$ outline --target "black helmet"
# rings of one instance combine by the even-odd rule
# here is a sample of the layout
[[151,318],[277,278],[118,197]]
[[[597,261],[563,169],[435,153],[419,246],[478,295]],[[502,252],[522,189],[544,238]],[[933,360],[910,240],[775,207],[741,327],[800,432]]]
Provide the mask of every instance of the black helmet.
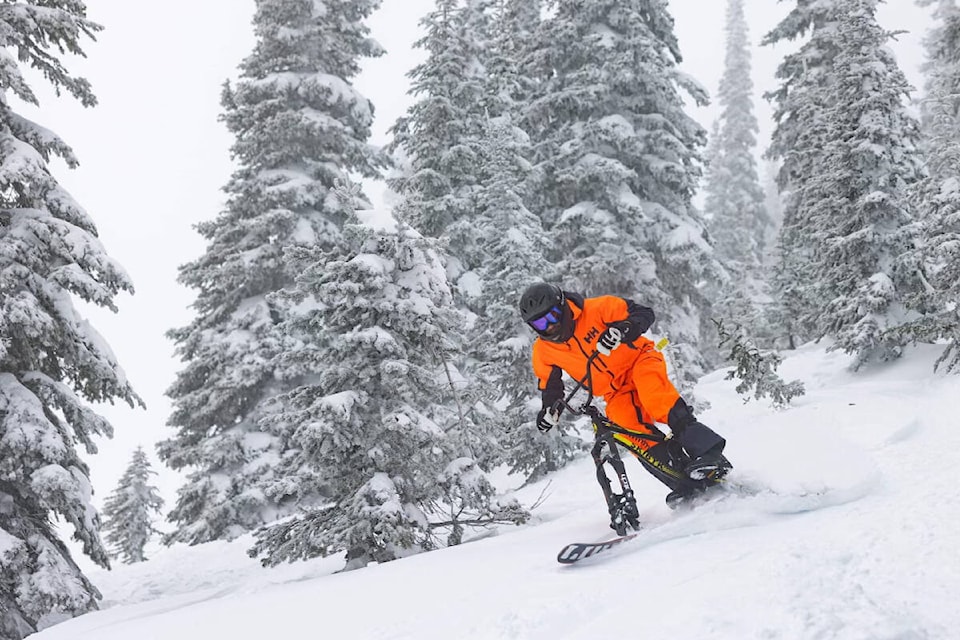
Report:
[[[519,307],[522,318],[545,340],[561,343],[569,339],[573,334],[573,317],[565,296],[560,287],[542,282],[529,286],[524,292],[519,301]],[[544,318],[548,319],[542,328],[536,327],[533,323]],[[554,311],[552,316],[547,315]]]

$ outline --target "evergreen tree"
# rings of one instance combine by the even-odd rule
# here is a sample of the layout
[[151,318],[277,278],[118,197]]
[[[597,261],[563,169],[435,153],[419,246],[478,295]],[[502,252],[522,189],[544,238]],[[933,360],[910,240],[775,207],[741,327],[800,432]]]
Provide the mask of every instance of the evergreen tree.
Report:
[[[415,45],[428,51],[426,60],[411,71],[411,93],[418,99],[392,129],[394,137],[391,147],[409,161],[406,173],[390,181],[392,188],[409,200],[405,206],[411,225],[425,236],[446,239],[446,268],[454,284],[458,304],[465,304],[477,271],[485,264],[486,253],[475,248],[484,241],[477,229],[484,214],[478,204],[486,190],[483,164],[490,157],[485,150],[490,134],[490,119],[502,116],[514,117],[525,84],[515,56],[522,50],[508,28],[530,28],[530,7],[522,7],[514,0],[439,0],[436,9],[422,20],[428,34]],[[520,163],[516,188],[524,189],[529,167]]]
[[707,365],[697,345],[707,326],[708,302],[699,286],[706,279],[716,277],[720,269],[707,242],[702,219],[690,202],[700,175],[699,147],[705,143],[705,132],[683,109],[682,89],[700,103],[707,101],[704,90],[676,69],[681,57],[665,0],[600,0],[586,4],[579,0],[557,0],[555,13],[543,22],[537,34],[537,55],[531,66],[543,72],[536,97],[524,112],[524,124],[534,142],[538,191],[541,199],[535,207],[553,238],[553,250],[549,255],[565,285],[592,295],[611,293],[633,298],[657,309],[661,329],[670,332],[682,379],[692,383]]
[[[936,365],[946,362],[948,371],[960,368],[960,320],[957,309],[957,301],[960,294],[960,9],[953,0],[937,0],[934,15],[935,25],[925,37],[926,59],[923,68],[926,78],[923,109],[925,164],[929,173],[912,189],[911,202],[917,216],[917,236],[924,239],[914,250],[903,256],[901,268],[922,270],[926,277],[926,286],[919,289],[908,304],[920,315],[898,331],[907,339],[929,342],[946,341],[947,347]],[[924,0],[921,5],[932,4],[931,0]]]
[[536,84],[536,75],[531,66],[532,62],[534,37],[541,20],[541,0],[498,0],[495,11],[493,37],[488,51],[486,68],[487,86],[485,92],[489,102],[486,108],[491,118],[508,114],[515,117],[520,115],[523,104],[533,96]]
[[485,61],[484,87],[486,116],[482,125],[476,172],[479,178],[471,215],[452,224],[449,229],[450,243],[460,245],[466,271],[459,289],[468,311],[476,316],[477,338],[468,342],[468,354],[477,363],[474,372],[496,395],[483,421],[500,427],[496,435],[501,447],[506,447],[506,459],[512,472],[526,473],[529,482],[563,466],[582,449],[582,442],[568,424],[546,436],[532,427],[539,401],[530,364],[530,347],[534,335],[520,320],[516,306],[523,289],[554,271],[544,256],[549,247],[540,219],[524,205],[533,199],[530,140],[517,124],[522,108],[535,86],[526,68],[530,38],[539,24],[539,2],[500,0],[493,15],[495,35],[479,53]]
[[351,207],[332,195],[335,187],[347,181],[350,173],[374,178],[383,164],[380,153],[368,144],[373,106],[348,83],[359,71],[359,59],[383,53],[362,22],[379,4],[379,0],[257,0],[254,21],[257,43],[252,54],[243,61],[237,86],[225,85],[222,98],[225,125],[237,137],[232,152],[239,166],[226,187],[227,207],[216,219],[196,226],[208,243],[206,254],[180,269],[180,282],[197,290],[196,318],[189,326],[169,332],[185,365],[168,393],[175,407],[168,422],[178,433],[159,444],[160,457],[172,468],[189,472],[170,517],[178,526],[167,540],[194,543],[237,536],[283,514],[283,496],[267,497],[259,485],[273,482],[280,441],[258,426],[265,402],[297,385],[296,374],[278,371],[274,359],[286,349],[279,327],[290,312],[271,294],[293,284],[294,277],[281,252],[289,246],[332,246]]
[[783,328],[790,346],[815,337],[816,333],[808,319],[808,311],[819,304],[804,285],[811,282],[811,248],[804,237],[809,224],[805,216],[808,208],[801,200],[800,187],[809,177],[819,171],[817,154],[826,142],[827,133],[821,125],[821,113],[829,104],[831,97],[827,88],[829,61],[836,53],[836,46],[825,34],[831,4],[812,0],[797,0],[789,13],[763,40],[761,44],[770,45],[787,40],[797,40],[811,33],[811,38],[796,51],[786,56],[778,67],[776,75],[781,81],[780,87],[763,96],[774,103],[774,117],[776,125],[766,157],[779,163],[777,181],[783,206],[781,226],[776,251],[778,258],[774,268],[773,287],[776,292],[772,323]]
[[423,238],[408,228],[378,231],[359,223],[346,226],[341,244],[328,251],[304,248],[290,251],[290,258],[301,273],[290,295],[310,311],[292,320],[287,332],[304,336],[304,346],[283,356],[297,365],[313,372],[313,380],[277,399],[268,424],[287,441],[288,454],[279,464],[286,482],[322,494],[325,501],[296,518],[260,530],[251,555],[263,554],[265,564],[346,551],[347,568],[356,568],[437,547],[437,531],[447,531],[447,543],[459,543],[466,527],[523,521],[528,515],[515,501],[498,501],[478,462],[494,444],[469,428],[448,383],[459,376],[448,355],[461,347],[451,340],[469,325],[456,309],[434,241]]
[[86,6],[81,0],[50,0],[0,5],[0,24],[6,55],[0,69],[0,217],[0,531],[3,553],[0,569],[0,637],[17,640],[59,620],[95,609],[101,594],[81,572],[52,524],[56,518],[70,525],[85,554],[102,567],[110,566],[99,535],[100,519],[91,503],[92,490],[87,466],[77,448],[96,453],[95,437],[112,435],[112,426],[85,403],[123,401],[133,406],[141,404],[104,340],[74,308],[74,297],[116,311],[114,300],[118,292],[134,290],[124,270],[105,253],[92,219],[52,175],[47,162],[59,156],[71,169],[79,164],[70,147],[52,131],[18,114],[8,100],[7,91],[26,103],[39,104],[19,64],[32,66],[59,92],[67,92],[88,107],[97,103],[88,81],[71,75],[60,59],[67,53],[82,55],[81,39],[93,36],[101,27],[86,18]]
[[763,259],[766,232],[770,224],[764,205],[764,196],[760,185],[754,154],[758,125],[753,112],[752,85],[748,33],[743,0],[728,0],[726,31],[727,36],[725,66],[718,94],[721,111],[715,144],[717,153],[708,166],[705,190],[706,198],[704,212],[710,222],[708,226],[718,257],[729,267],[733,265],[738,275],[756,278],[756,272]]
[[720,82],[718,98],[722,108],[711,145],[714,150],[707,165],[704,212],[716,254],[732,277],[723,286],[713,309],[713,317],[735,319],[755,333],[767,333],[762,314],[765,302],[769,299],[762,267],[770,220],[765,210],[764,195],[760,186],[754,154],[758,125],[753,112],[752,84],[748,34],[743,0],[729,0],[727,9],[725,69]]
[[[957,50],[958,24],[960,12],[955,0],[915,0],[919,6],[933,6],[932,19],[934,24],[923,40],[926,56],[921,68],[925,78],[924,95],[920,103],[921,121],[925,142],[937,144],[940,148],[928,158],[928,164],[946,161],[950,154],[944,155],[944,148],[953,146],[960,137],[960,133],[951,127],[957,116],[955,105],[957,89],[957,60],[960,56]],[[946,170],[935,164],[930,166],[931,174],[946,174]]]
[[[438,0],[435,9],[420,22],[427,34],[414,44],[428,53],[426,59],[407,74],[411,81],[410,93],[418,99],[390,130],[394,137],[389,148],[403,155],[409,165],[402,174],[389,181],[391,188],[403,196],[415,198],[418,206],[407,206],[410,224],[423,235],[436,238],[446,235],[451,224],[469,218],[472,211],[472,195],[478,184],[478,177],[475,173],[479,143],[486,114],[485,72],[480,53],[485,43],[489,42],[488,3],[482,0],[471,0],[464,9],[458,0]],[[463,270],[456,258],[447,264],[454,282]],[[459,244],[449,249],[450,256],[458,256]]]
[[477,315],[475,339],[470,341],[471,351],[480,363],[476,371],[497,390],[496,409],[486,419],[502,425],[501,445],[507,447],[507,460],[512,472],[526,473],[529,482],[564,466],[582,449],[582,442],[567,422],[545,435],[534,428],[535,416],[540,404],[530,360],[533,333],[519,318],[517,303],[524,290],[553,270],[544,257],[547,242],[540,220],[525,207],[523,202],[530,170],[526,160],[529,144],[526,134],[512,124],[509,115],[490,120],[480,165],[483,171],[482,187],[477,196],[476,247],[482,256],[477,274],[477,294],[470,299],[470,308]]
[[[903,102],[910,89],[886,44],[891,36],[876,23],[876,0],[855,0],[830,6],[822,24],[813,24],[811,40],[803,46],[799,55],[809,48],[816,57],[829,50],[834,54],[819,65],[800,72],[778,111],[781,116],[790,111],[794,122],[781,122],[775,139],[793,173],[787,176],[793,191],[782,236],[784,262],[797,268],[793,280],[803,304],[798,310],[800,322],[815,336],[834,336],[834,347],[857,355],[854,368],[869,360],[897,357],[903,341],[888,330],[904,322],[904,300],[921,286],[916,270],[895,268],[896,260],[909,248],[911,216],[904,206],[905,189],[921,176],[916,146],[919,125],[905,110]],[[805,113],[807,131],[795,131],[797,111]],[[797,146],[785,147],[784,141],[792,136]],[[788,162],[786,156],[803,158],[802,162]]]
[[152,515],[160,512],[163,502],[156,487],[149,484],[150,476],[155,474],[142,447],[138,447],[135,452],[116,489],[106,500],[103,511],[104,519],[105,540],[113,549],[114,555],[120,556],[125,563],[133,563],[145,561],[144,549],[153,534],[157,532],[152,523]]
[[408,173],[390,183],[403,195],[411,224],[426,236],[444,239],[444,259],[456,306],[466,313],[474,338],[466,343],[463,358],[455,363],[467,380],[460,388],[469,421],[493,443],[483,462],[484,469],[498,463],[505,445],[515,472],[540,468],[542,459],[551,470],[569,460],[576,446],[569,438],[533,439],[529,427],[533,417],[527,404],[535,390],[528,354],[522,353],[523,342],[512,342],[523,329],[515,307],[524,286],[543,277],[548,267],[543,258],[543,234],[538,220],[523,206],[530,187],[529,140],[515,125],[520,101],[529,93],[530,81],[525,77],[516,33],[535,29],[539,3],[520,3],[515,0],[469,0],[463,3],[444,0],[423,20],[428,34],[417,44],[428,51],[427,59],[410,73],[416,102],[394,128],[394,147],[409,159]]

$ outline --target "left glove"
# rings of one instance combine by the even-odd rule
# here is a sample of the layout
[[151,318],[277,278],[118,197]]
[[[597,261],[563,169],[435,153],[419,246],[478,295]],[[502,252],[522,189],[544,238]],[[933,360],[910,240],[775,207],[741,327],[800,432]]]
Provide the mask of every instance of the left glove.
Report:
[[613,350],[621,345],[623,338],[623,332],[618,328],[610,325],[598,339],[597,344],[597,351],[605,356],[609,356]]
[[559,423],[560,415],[560,411],[550,406],[544,406],[539,412],[537,418],[537,427],[542,433],[546,433]]

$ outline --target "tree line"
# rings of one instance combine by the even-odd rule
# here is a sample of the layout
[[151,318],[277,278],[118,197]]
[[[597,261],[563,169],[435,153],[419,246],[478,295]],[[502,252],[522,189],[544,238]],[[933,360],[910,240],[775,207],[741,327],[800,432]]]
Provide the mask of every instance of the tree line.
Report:
[[[908,101],[913,94],[887,45],[893,35],[876,21],[877,0],[790,1],[790,12],[762,41],[799,43],[777,69],[774,134],[765,152],[774,162],[782,222],[767,205],[754,158],[757,131],[744,0],[727,0],[725,68],[717,96],[721,109],[712,136],[687,113],[687,104],[707,102],[707,91],[679,69],[682,48],[666,0],[438,0],[420,25],[425,60],[408,72],[414,104],[391,128],[391,143],[381,150],[368,141],[376,107],[352,85],[363,59],[385,54],[365,24],[380,0],[256,0],[254,48],[222,91],[222,120],[232,135],[236,169],[227,183],[224,209],[195,226],[207,243],[204,253],[180,268],[179,283],[196,292],[193,321],[168,333],[183,364],[171,388],[170,435],[156,447],[161,462],[185,473],[163,542],[197,544],[254,532],[252,554],[267,564],[344,552],[348,569],[462,542],[477,528],[527,521],[530,507],[498,493],[489,473],[504,469],[534,482],[579,455],[584,445],[573,425],[542,435],[528,426],[537,406],[528,360],[532,335],[518,319],[514,305],[525,285],[542,278],[588,294],[616,293],[655,308],[677,378],[686,385],[729,359],[721,344],[744,356],[756,397],[788,398],[798,387],[781,385],[756,347],[778,350],[819,338],[855,356],[854,367],[898,357],[912,341],[944,343],[940,366],[952,371],[960,360],[956,299],[958,180],[957,94],[960,14],[953,0],[918,0],[933,6],[919,119]],[[54,156],[77,163],[66,141],[17,113],[5,99],[0,104],[0,436],[0,636],[18,639],[57,620],[94,609],[100,594],[78,568],[51,523],[63,518],[95,563],[110,565],[80,446],[93,455],[95,438],[113,430],[87,403],[118,400],[141,405],[103,339],[75,312],[74,297],[112,309],[115,295],[133,286],[99,243],[94,222],[57,182],[47,165]],[[97,103],[89,83],[68,73],[60,58],[100,32],[81,0],[0,5],[7,56],[0,72],[4,94],[37,103],[21,65],[90,107]],[[125,561],[140,561],[162,501],[150,482],[149,459],[140,449],[104,508],[108,546]],[[373,211],[355,184],[362,178],[385,179],[397,200],[389,215]],[[719,320],[738,322],[736,341]],[[703,184],[702,211],[692,200]]]

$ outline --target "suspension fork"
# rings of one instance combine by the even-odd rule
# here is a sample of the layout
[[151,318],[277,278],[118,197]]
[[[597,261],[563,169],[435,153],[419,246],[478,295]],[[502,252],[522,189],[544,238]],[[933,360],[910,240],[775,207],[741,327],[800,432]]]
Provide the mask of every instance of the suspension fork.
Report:
[[603,492],[607,505],[611,505],[611,498],[614,492],[611,486],[611,482],[605,470],[604,464],[610,464],[614,471],[621,487],[623,495],[632,497],[633,493],[627,474],[626,469],[619,452],[616,441],[613,437],[613,433],[594,420],[594,426],[597,430],[597,434],[591,454],[596,466],[597,478]]

